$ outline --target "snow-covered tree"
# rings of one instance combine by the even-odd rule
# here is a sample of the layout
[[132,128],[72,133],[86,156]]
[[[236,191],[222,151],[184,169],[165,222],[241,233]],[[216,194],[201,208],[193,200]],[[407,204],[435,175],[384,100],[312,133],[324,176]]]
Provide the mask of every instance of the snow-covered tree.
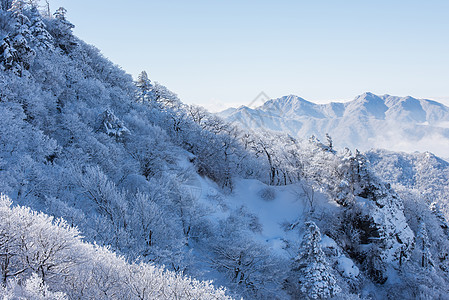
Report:
[[47,284],[43,283],[40,277],[34,272],[21,286],[17,280],[12,280],[4,287],[4,291],[0,291],[0,295],[3,295],[4,299],[23,299],[46,300],[67,300],[67,294],[60,292],[55,292],[50,290]]
[[54,49],[53,38],[47,30],[45,25],[39,12],[36,6],[31,7],[31,24],[30,31],[34,38],[34,42],[38,48],[45,50],[46,49],[50,50]]
[[432,202],[429,207],[429,208],[438,220],[439,220],[440,226],[446,233],[449,237],[449,226],[448,222],[445,217],[442,211],[441,210],[440,205],[436,202]]
[[[95,205],[96,210],[109,219],[114,224],[114,228],[117,230],[116,234],[118,234],[118,230],[123,227],[126,227],[127,223],[128,206],[129,204],[126,200],[126,192],[118,190],[114,182],[111,181],[98,166],[94,167],[86,167],[84,174],[79,174],[79,178],[77,178],[78,183],[83,189],[83,191],[86,195]],[[118,239],[115,243],[119,243]]]
[[341,289],[337,284],[334,276],[331,271],[330,267],[327,262],[325,255],[319,243],[321,239],[321,234],[317,225],[311,221],[305,223],[305,231],[297,257],[295,258],[292,266],[293,278],[299,286],[299,295],[294,295],[310,299],[327,299],[332,297],[339,293]]
[[193,105],[189,105],[187,108],[188,113],[189,113],[192,120],[203,128],[206,129],[205,124],[205,122],[210,115],[210,114],[207,110],[200,106]]
[[130,133],[130,132],[126,127],[123,122],[116,117],[112,111],[108,109],[108,110],[104,111],[99,117],[99,125],[97,130],[100,131],[105,132],[107,135],[115,137],[118,140],[123,140],[123,139],[125,135]]
[[[198,299],[229,299],[223,289],[215,289],[210,282],[201,282],[171,272],[167,272],[148,264],[140,263],[130,263],[121,256],[115,254],[106,248],[82,242],[77,229],[69,226],[62,220],[57,220],[44,214],[33,212],[28,208],[17,206],[12,206],[10,200],[2,195],[0,199],[0,251],[2,284],[0,286],[0,295],[28,299],[71,299],[75,298],[106,299],[116,298],[123,299],[130,298],[137,293],[141,299],[193,298]],[[4,253],[14,253],[14,256],[5,256]]]
[[14,0],[11,5],[11,8],[8,10],[12,12],[15,20],[14,28],[15,27],[16,32],[21,34],[28,38],[30,37],[29,25],[30,27],[31,23],[29,19],[24,13],[27,3],[23,0]]
[[67,11],[64,7],[59,7],[54,14],[54,18],[51,23],[50,31],[55,40],[55,42],[63,52],[67,54],[71,52],[78,44],[74,36],[73,35],[72,30],[75,26],[66,19],[66,15]]
[[260,230],[260,225],[246,211],[243,207],[238,210],[233,212],[230,216],[221,222],[209,239],[210,255],[209,257],[211,266],[222,273],[231,280],[231,284],[234,288],[250,298],[264,297],[273,298],[280,296],[274,290],[273,286],[280,286],[282,278],[282,269],[286,267],[274,256],[267,255],[269,250],[266,246],[253,240],[247,230]]
[[22,0],[13,1],[9,10],[12,12],[14,21],[13,31],[1,41],[0,48],[0,68],[4,70],[10,70],[15,74],[22,77],[30,67],[35,57],[36,53],[28,44],[27,38],[29,41],[32,37],[31,33],[29,29],[30,21],[24,13],[26,3]]
[[425,269],[429,269],[433,267],[432,254],[431,256],[430,247],[430,243],[427,232],[426,225],[422,220],[419,224],[419,226],[416,238],[416,247],[419,253],[420,259],[420,266]]
[[14,68],[15,64],[18,59],[18,55],[17,51],[12,45],[12,44],[11,40],[9,36],[6,36],[6,37],[2,39],[0,46],[0,60],[1,68],[4,70],[8,70]]
[[135,83],[138,90],[138,93],[137,98],[141,101],[147,101],[149,102],[156,101],[157,97],[157,96],[154,91],[154,87],[147,75],[146,71],[142,71],[138,76],[136,83]]
[[329,151],[333,151],[333,141],[331,136],[327,133],[326,133],[325,137],[326,135],[327,144],[326,146],[328,147]]
[[5,10],[5,11],[9,10],[13,1],[14,0],[1,0],[0,3],[0,9]]
[[12,40],[12,46],[17,52],[17,60],[15,66],[12,67],[13,70],[17,75],[22,76],[25,70],[29,69],[34,59],[36,54],[34,50],[29,46],[27,41],[25,37],[21,34],[16,34]]

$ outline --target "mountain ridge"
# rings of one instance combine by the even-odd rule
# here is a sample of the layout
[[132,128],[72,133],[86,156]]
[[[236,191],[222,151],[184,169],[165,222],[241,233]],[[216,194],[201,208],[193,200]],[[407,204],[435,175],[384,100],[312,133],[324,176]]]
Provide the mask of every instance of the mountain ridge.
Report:
[[[339,142],[336,147],[346,147],[367,150],[371,148],[386,148],[393,146],[390,150],[411,152],[416,151],[430,151],[444,157],[449,157],[449,150],[443,149],[445,145],[449,146],[449,107],[436,101],[427,99],[418,99],[411,96],[400,97],[387,94],[383,95],[376,95],[370,92],[366,92],[347,102],[332,102],[324,104],[319,104],[308,101],[298,96],[291,95],[269,100],[261,105],[247,109],[246,105],[235,109],[228,109],[216,114],[230,122],[237,123],[252,130],[266,129],[279,132],[286,132],[294,137],[307,138],[312,135],[323,138],[327,132]],[[436,146],[428,143],[431,136],[433,141],[437,141]]]
[[[422,110],[422,104],[433,105],[445,110],[445,111],[449,111],[449,107],[442,103],[435,100],[423,98],[417,98],[410,96],[394,96],[389,94],[379,95],[369,92],[365,92],[356,96],[353,100],[340,102],[341,101],[333,101],[325,103],[316,103],[305,99],[299,96],[291,94],[288,95],[270,99],[258,106],[250,106],[242,105],[236,108],[235,107],[231,107],[216,113],[219,115],[226,114],[247,108],[258,110],[264,109],[265,110],[272,108],[278,109],[288,105],[292,106],[299,103],[303,106],[306,105],[321,109],[326,108],[331,108],[337,106],[346,108],[364,104],[371,106],[375,105],[374,101],[377,101],[379,105],[385,106],[388,110],[398,105],[402,105],[407,110],[413,110],[410,106],[414,104],[420,106]],[[289,110],[281,112],[285,114]]]

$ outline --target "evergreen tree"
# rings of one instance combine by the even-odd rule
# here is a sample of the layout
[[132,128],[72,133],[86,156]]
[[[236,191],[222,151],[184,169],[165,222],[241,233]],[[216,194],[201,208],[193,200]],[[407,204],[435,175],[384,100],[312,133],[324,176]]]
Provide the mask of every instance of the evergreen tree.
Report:
[[28,70],[30,67],[34,59],[36,54],[34,50],[29,46],[27,41],[25,37],[21,34],[18,34],[13,38],[12,43],[13,47],[17,50],[18,56],[18,60],[17,62],[19,66],[20,64],[19,75],[22,76],[23,74],[23,70]]
[[448,236],[449,234],[449,225],[445,217],[443,212],[441,210],[440,205],[436,202],[432,202],[429,207],[429,208],[435,216],[439,222],[440,226],[444,231]]
[[29,69],[35,57],[35,51],[30,47],[28,45],[27,41],[23,35],[18,34],[12,37],[7,36],[3,39],[0,45],[0,69],[6,70],[10,70],[14,73],[19,76],[24,76],[24,71]]
[[142,71],[138,76],[138,78],[135,84],[138,89],[138,93],[137,98],[141,101],[150,101],[156,100],[155,95],[153,91],[153,85],[147,75],[146,71]]
[[297,275],[297,281],[299,284],[299,291],[301,295],[307,299],[326,299],[334,296],[342,290],[337,284],[335,278],[330,272],[330,268],[326,260],[325,255],[319,243],[321,239],[321,234],[317,225],[314,222],[310,221],[305,223],[306,231],[301,244],[298,256],[294,260],[292,269]]
[[29,19],[24,13],[24,12],[26,5],[25,1],[21,0],[14,0],[9,11],[11,11],[14,17],[15,23],[14,22],[15,34],[18,35],[23,35],[25,38],[30,39],[31,37],[31,33],[29,29],[29,27],[31,24]]
[[18,56],[17,51],[12,46],[12,44],[9,36],[6,36],[2,41],[0,45],[0,65],[1,69],[6,70],[12,69],[16,60],[17,62]]
[[0,0],[0,8],[4,10],[5,11],[9,10],[11,7],[13,0]]
[[430,244],[428,236],[425,222],[421,220],[419,224],[418,232],[416,237],[417,247],[420,257],[420,265],[422,268],[429,269],[433,267],[432,257],[431,255],[430,248]]
[[43,23],[42,18],[36,6],[33,6],[31,10],[31,26],[30,30],[32,35],[35,39],[35,43],[37,47],[43,50],[47,49],[54,50],[53,42],[53,38],[46,29],[46,25]]
[[25,75],[24,71],[29,69],[35,57],[35,52],[28,44],[28,40],[32,40],[32,37],[29,29],[30,21],[24,12],[26,5],[25,1],[21,0],[14,0],[11,5],[9,11],[12,12],[14,21],[13,32],[2,40],[0,47],[0,65],[2,70],[12,70],[16,75],[21,76]]
[[66,19],[66,15],[67,11],[65,8],[61,7],[53,14],[55,18],[53,23],[52,34],[54,36],[56,44],[67,54],[70,53],[77,44],[77,43],[73,35],[72,30],[75,26]]
[[116,117],[112,111],[108,109],[99,116],[99,121],[100,123],[98,127],[97,131],[102,131],[109,135],[114,137],[118,140],[121,140],[124,136],[125,135],[130,133],[130,132],[126,127],[122,121]]
[[331,136],[327,133],[326,134],[327,146],[330,152],[334,152],[335,154],[335,151],[333,149],[333,141]]

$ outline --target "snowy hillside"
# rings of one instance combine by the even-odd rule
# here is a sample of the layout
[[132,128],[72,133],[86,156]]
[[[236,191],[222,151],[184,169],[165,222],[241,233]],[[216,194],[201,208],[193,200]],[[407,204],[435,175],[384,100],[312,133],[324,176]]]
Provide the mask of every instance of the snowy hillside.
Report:
[[[411,190],[416,194],[425,199],[428,205],[432,205],[434,210],[438,208],[447,220],[449,217],[449,163],[436,156],[429,152],[412,154],[388,151],[384,150],[372,150],[366,153],[374,172],[386,181],[395,186],[395,190],[408,192]],[[403,197],[408,199],[411,195],[405,196]]]
[[241,107],[237,109],[229,109],[217,114],[231,122],[237,122],[250,129],[262,128],[280,132],[287,132],[295,137],[304,138],[314,135],[323,140],[327,132],[335,139],[335,146],[340,148],[345,147],[367,150],[374,148],[384,148],[396,151],[429,151],[444,157],[449,157],[449,108],[438,102],[410,97],[399,97],[387,95],[379,96],[369,93],[365,93],[348,102],[344,103],[315,104],[293,95],[271,100],[258,107]]
[[[74,36],[64,8],[58,9],[52,18],[42,16],[30,2],[1,0],[0,12],[0,194],[0,298],[5,299],[274,299],[445,299],[449,293],[449,245],[445,206],[447,163],[431,155],[416,158],[397,153],[336,151],[331,136],[322,143],[318,138],[298,139],[284,133],[246,130],[233,125],[197,106],[184,104],[169,88],[151,80],[143,71],[136,80],[102,56],[98,50]],[[283,111],[320,120],[360,111],[374,120],[390,114],[379,104],[397,100],[366,95],[352,104],[320,106],[292,97],[282,99]],[[446,117],[429,102],[420,102],[427,115],[424,121],[420,113],[409,113],[406,117],[423,122],[439,122]]]

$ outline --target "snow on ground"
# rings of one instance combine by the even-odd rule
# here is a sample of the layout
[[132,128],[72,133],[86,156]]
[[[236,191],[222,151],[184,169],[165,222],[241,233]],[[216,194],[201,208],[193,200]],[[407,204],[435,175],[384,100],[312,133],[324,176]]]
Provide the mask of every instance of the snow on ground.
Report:
[[[301,238],[297,230],[285,231],[285,224],[291,224],[295,223],[301,227],[305,220],[309,211],[309,206],[299,185],[277,186],[269,186],[257,180],[251,179],[240,179],[235,181],[233,192],[229,194],[223,194],[213,181],[209,179],[198,176],[198,180],[201,186],[201,193],[200,202],[213,212],[210,217],[211,221],[221,220],[229,216],[230,212],[239,209],[244,206],[246,210],[257,217],[259,222],[262,226],[262,231],[259,233],[254,233],[255,239],[265,243],[276,253],[280,255],[287,255],[284,249],[285,244],[284,240],[297,241]],[[329,208],[327,197],[315,191],[316,205],[325,205]],[[263,197],[262,193],[268,189],[274,193],[274,197]]]
[[[286,222],[293,222],[297,221],[298,217],[303,215],[305,208],[304,201],[293,192],[291,186],[283,187],[269,187],[257,180],[240,180],[235,185],[234,193],[228,197],[229,205],[236,209],[243,205],[252,213],[257,216],[262,226],[262,231],[261,235],[264,240],[269,241],[282,238],[285,234],[282,224]],[[270,200],[262,199],[261,194],[267,188],[272,189],[274,193],[274,199]]]
[[356,278],[359,274],[360,272],[358,267],[356,266],[352,260],[343,255],[342,255],[338,258],[338,262],[337,266],[338,270],[342,273],[343,276],[350,278]]

